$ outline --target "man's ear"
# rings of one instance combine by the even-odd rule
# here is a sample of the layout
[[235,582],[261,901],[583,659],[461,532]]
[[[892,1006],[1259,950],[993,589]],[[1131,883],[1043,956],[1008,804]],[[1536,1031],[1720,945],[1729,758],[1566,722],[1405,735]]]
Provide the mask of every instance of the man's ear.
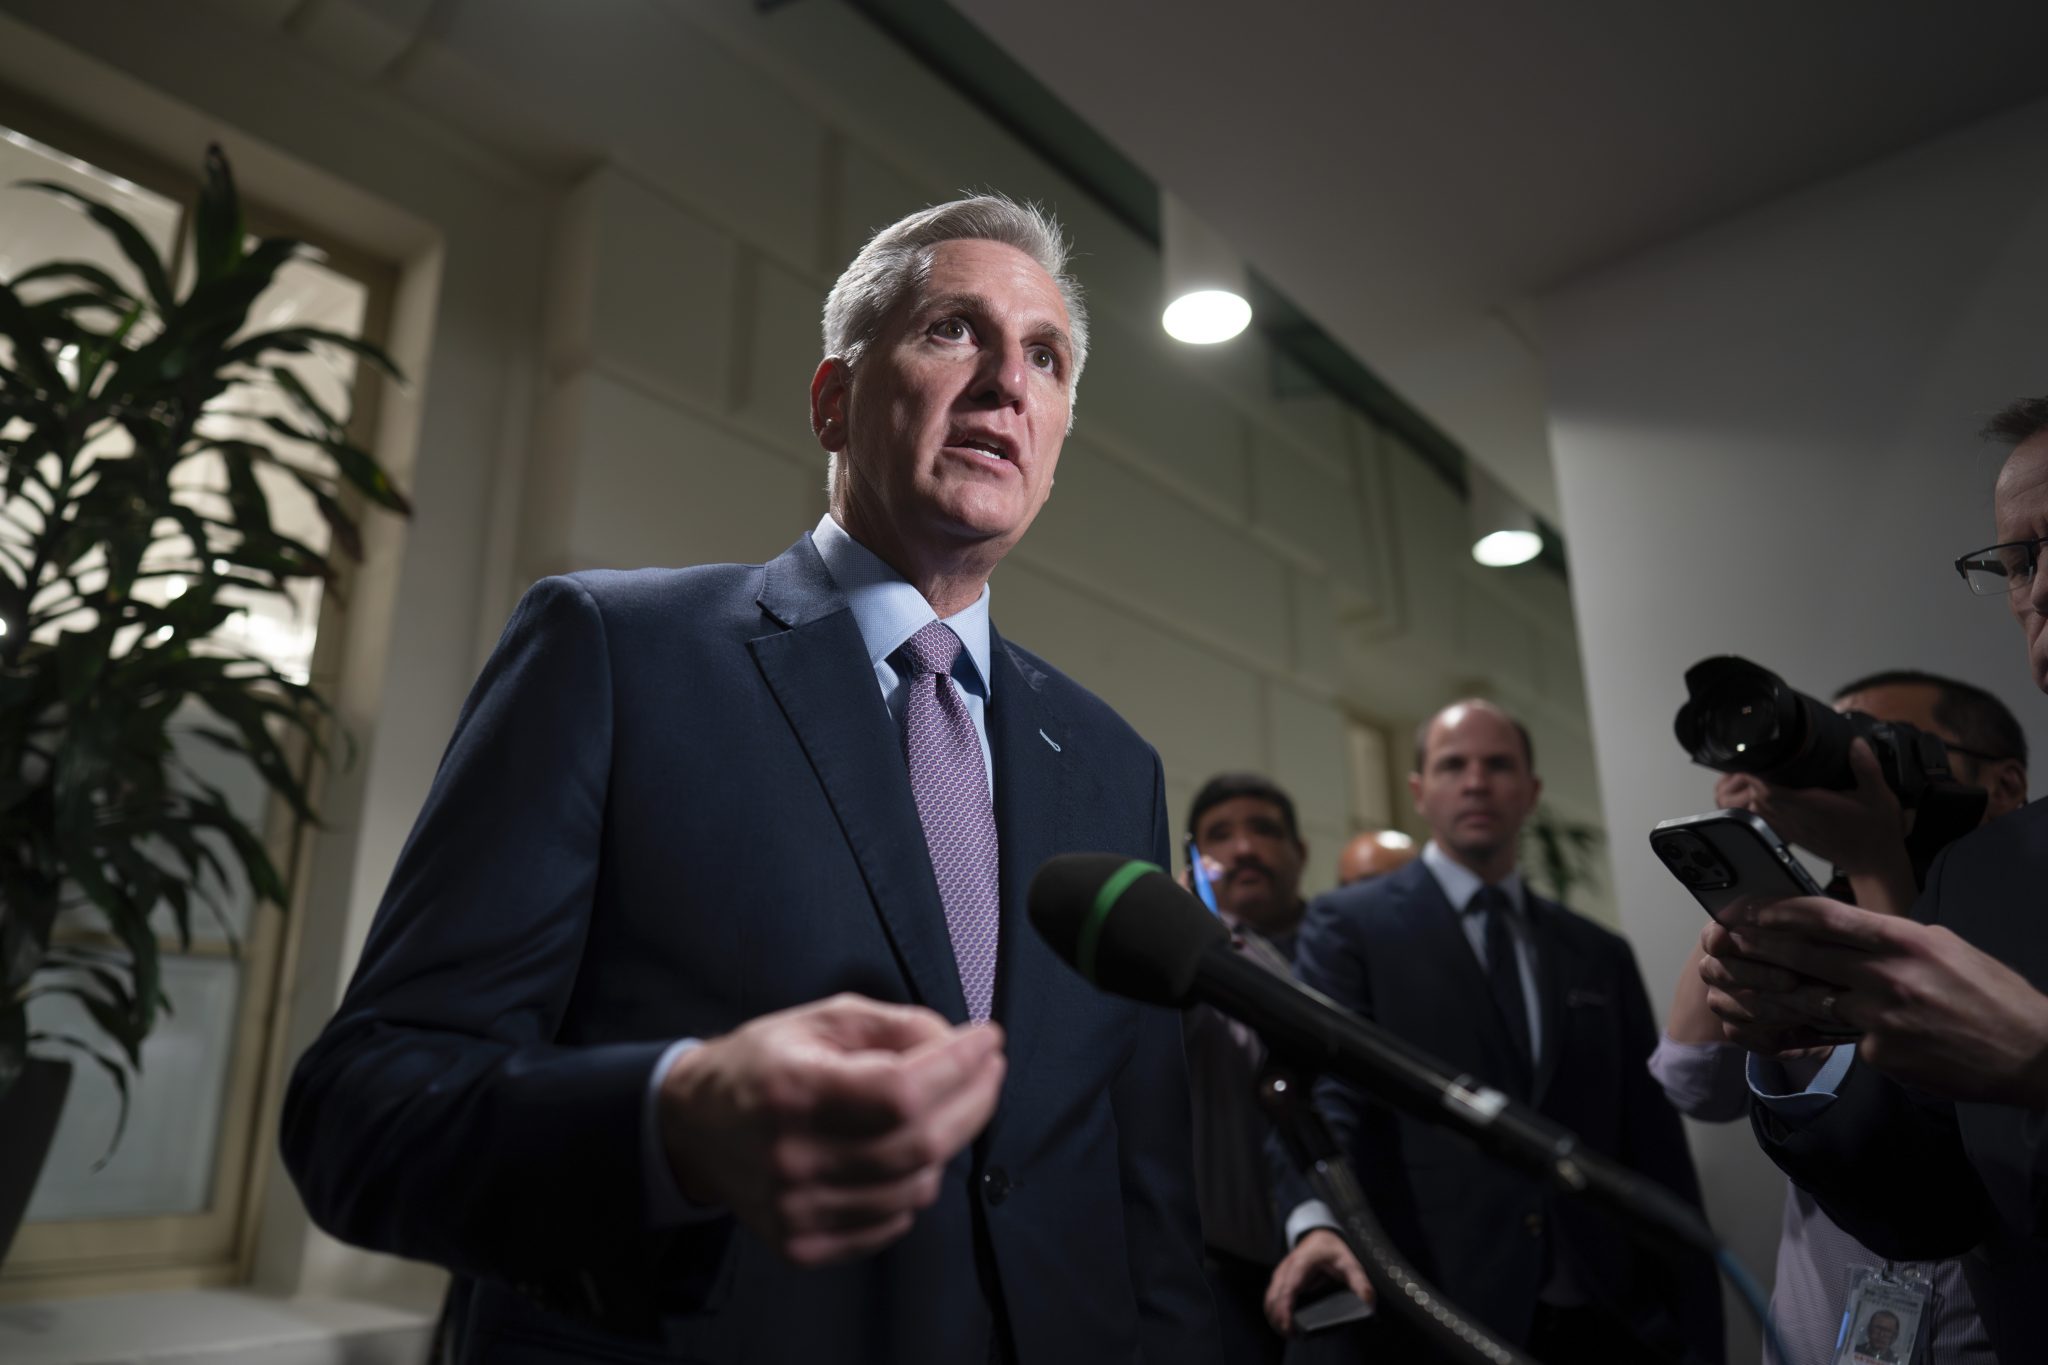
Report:
[[1407,782],[1412,804],[1418,816],[1423,813],[1420,802],[1422,787],[1422,775],[1418,772],[1412,772],[1408,775]]
[[836,357],[826,357],[815,370],[810,389],[811,420],[815,437],[826,451],[836,453],[844,449],[848,439],[848,412],[852,370],[846,362]]
[[2018,809],[2027,803],[2027,778],[2025,768],[2016,760],[2008,758],[1997,763],[1989,787],[1991,809],[2002,814]]

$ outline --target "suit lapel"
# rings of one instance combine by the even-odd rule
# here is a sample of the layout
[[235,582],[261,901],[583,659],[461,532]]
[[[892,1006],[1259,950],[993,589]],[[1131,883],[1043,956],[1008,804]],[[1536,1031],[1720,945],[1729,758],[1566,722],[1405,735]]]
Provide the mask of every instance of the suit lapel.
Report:
[[[1508,1065],[1517,1052],[1491,986],[1459,922],[1459,912],[1449,903],[1435,877],[1419,859],[1398,874],[1411,877],[1405,904],[1412,930],[1438,961],[1449,964],[1458,998],[1471,1001],[1469,1012],[1476,1021],[1489,1053]],[[1514,1077],[1494,1075],[1480,1078],[1506,1091],[1514,1089]]]
[[1040,865],[1055,853],[1077,847],[1070,821],[1078,802],[1074,761],[1063,749],[1054,749],[1065,729],[1044,704],[1035,671],[1026,671],[992,628],[988,725],[995,779],[995,806],[1000,852],[1000,947],[996,1015],[1005,1028],[1013,1075],[1020,1075],[1043,1030],[1048,1002],[1072,977],[1030,925],[1027,910],[1028,884]]
[[898,736],[882,701],[858,625],[807,537],[768,565],[759,604],[785,628],[749,641],[756,664],[803,747],[852,850],[901,967],[918,1000],[958,1024],[966,1021],[965,1001]]

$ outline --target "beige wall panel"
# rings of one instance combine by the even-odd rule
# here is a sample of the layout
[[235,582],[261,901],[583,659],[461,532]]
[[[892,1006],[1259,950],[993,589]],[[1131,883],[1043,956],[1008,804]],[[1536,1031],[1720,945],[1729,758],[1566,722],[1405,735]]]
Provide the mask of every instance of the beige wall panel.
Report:
[[1331,470],[1303,457],[1295,443],[1263,427],[1255,429],[1252,460],[1255,525],[1297,560],[1332,577],[1370,604],[1385,593],[1365,548],[1370,531],[1363,523],[1359,496],[1348,469]]
[[1295,570],[1288,573],[1291,619],[1291,667],[1296,676],[1325,690],[1335,689],[1339,674],[1336,610],[1328,580],[1318,575]]
[[827,460],[809,428],[808,383],[821,358],[820,315],[825,289],[773,262],[750,254],[744,257],[740,274],[744,282],[738,329],[731,343],[736,352],[735,395],[737,419],[774,446],[815,465],[815,481],[823,487]]
[[1311,819],[1308,810],[1298,810],[1298,821],[1302,838],[1309,848],[1299,889],[1304,899],[1311,900],[1335,887],[1337,858],[1349,836],[1345,826],[1330,823],[1321,819]]
[[1540,696],[1536,674],[1535,631],[1524,617],[1500,597],[1480,574],[1489,572],[1473,566],[1461,566],[1458,646],[1462,654],[1471,660],[1480,672],[1499,680],[1502,687],[1511,690],[1520,701]]
[[1129,603],[1170,618],[1190,633],[1222,641],[1276,669],[1286,666],[1288,651],[1288,601],[1283,566],[1273,556],[1232,529],[1131,472],[1119,460],[1079,440],[1070,440],[1063,454],[1052,498],[1017,554],[1060,576],[1097,585],[1115,611]]
[[628,175],[608,166],[593,173],[572,195],[564,212],[563,257],[557,266],[568,284],[588,291],[560,309],[562,326],[548,338],[551,364],[561,371],[596,362],[647,387],[715,409],[725,407],[730,388],[737,246],[731,238]]
[[604,376],[585,375],[576,437],[575,470],[564,530],[567,561],[577,567],[629,567],[727,562],[760,562],[780,552],[811,524],[809,493],[813,481],[790,462],[734,434]]
[[1192,382],[1171,348],[1177,346],[1155,324],[1137,331],[1098,317],[1090,357],[1079,395],[1077,430],[1110,444],[1154,473],[1231,517],[1243,517],[1249,486],[1245,420],[1223,397]]
[[793,264],[808,267],[819,255],[825,126],[814,113],[708,35],[651,4],[564,5],[555,0],[496,0],[448,7],[438,44],[530,98],[535,114],[563,133],[607,152],[662,189]]
[[914,180],[858,145],[841,140],[834,147],[831,178],[832,215],[825,257],[819,265],[826,278],[835,278],[875,231],[914,211],[951,198],[951,187]]
[[1304,824],[1312,820],[1333,830],[1349,825],[1350,780],[1348,748],[1342,715],[1335,707],[1280,684],[1266,689],[1272,753],[1269,775],[1293,796]]

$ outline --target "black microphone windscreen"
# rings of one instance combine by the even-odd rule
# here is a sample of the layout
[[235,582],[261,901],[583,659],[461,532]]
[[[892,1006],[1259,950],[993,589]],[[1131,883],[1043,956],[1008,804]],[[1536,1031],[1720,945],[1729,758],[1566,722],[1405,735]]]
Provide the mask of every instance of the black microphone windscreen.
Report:
[[1033,925],[1058,955],[1101,989],[1150,1003],[1166,1005],[1188,1004],[1200,959],[1209,948],[1228,940],[1228,930],[1185,890],[1153,864],[1110,854],[1068,854],[1049,859],[1033,877],[1027,901]]

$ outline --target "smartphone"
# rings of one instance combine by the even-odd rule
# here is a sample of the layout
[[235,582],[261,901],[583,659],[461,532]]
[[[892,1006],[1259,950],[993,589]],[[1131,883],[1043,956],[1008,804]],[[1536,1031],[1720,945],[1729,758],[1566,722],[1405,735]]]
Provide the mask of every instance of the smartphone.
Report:
[[1348,1290],[1341,1288],[1296,1308],[1294,1314],[1295,1328],[1304,1335],[1318,1333],[1348,1322],[1362,1320],[1374,1316],[1375,1308]]
[[1784,841],[1760,817],[1745,811],[1721,810],[1710,813],[1661,821],[1650,834],[1651,849],[1708,913],[1718,918],[1721,911],[1741,900],[1775,900],[1798,895],[1822,895],[1822,890]]
[[1191,882],[1197,896],[1212,914],[1221,915],[1213,885],[1206,872],[1201,855],[1194,837],[1189,835],[1185,844],[1186,857],[1190,868]]

